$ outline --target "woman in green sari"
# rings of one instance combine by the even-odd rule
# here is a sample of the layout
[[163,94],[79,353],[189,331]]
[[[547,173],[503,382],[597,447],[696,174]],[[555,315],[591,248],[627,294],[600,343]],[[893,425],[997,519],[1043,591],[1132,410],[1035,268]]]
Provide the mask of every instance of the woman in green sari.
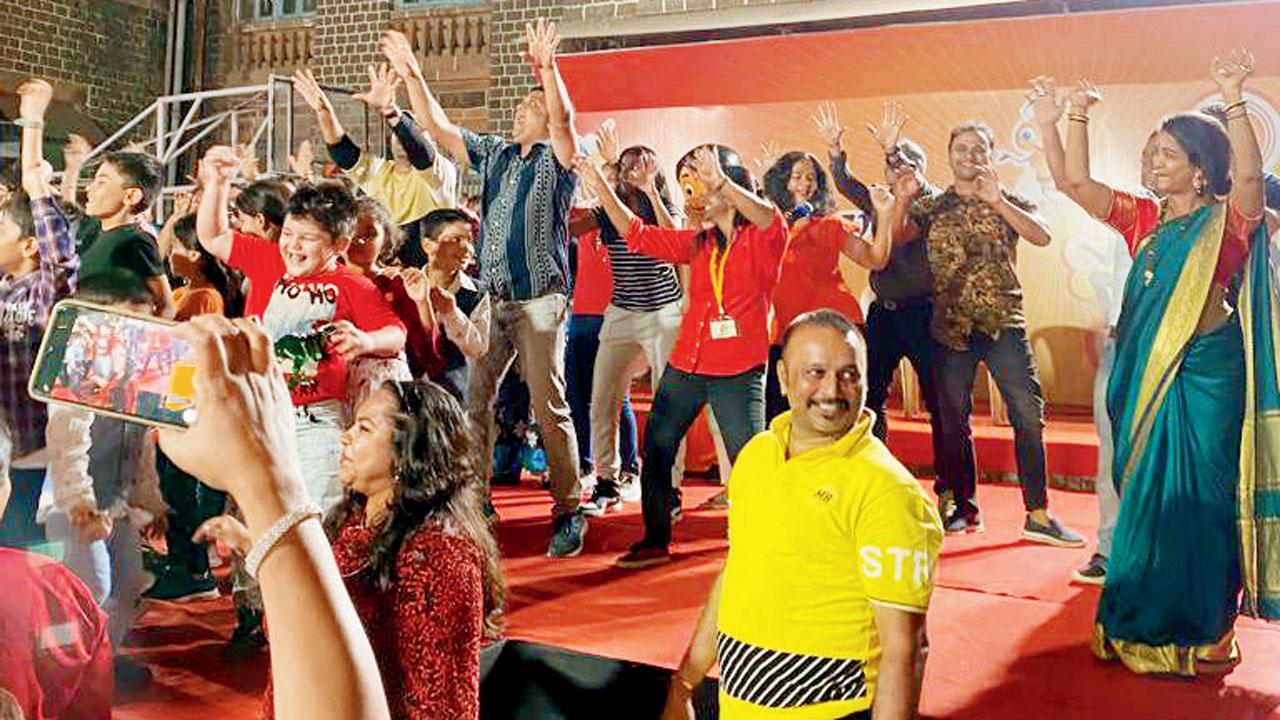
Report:
[[[1265,233],[1259,226],[1264,210],[1261,156],[1242,95],[1243,82],[1252,72],[1253,58],[1244,52],[1213,63],[1213,76],[1226,104],[1226,126],[1201,113],[1184,113],[1165,119],[1154,137],[1150,169],[1158,199],[1116,191],[1089,177],[1087,142],[1088,111],[1101,95],[1086,82],[1068,97],[1064,193],[1124,236],[1135,259],[1126,286],[1107,401],[1115,440],[1114,481],[1122,499],[1107,576],[1098,611],[1093,648],[1099,658],[1120,660],[1134,672],[1187,675],[1228,670],[1239,658],[1233,630],[1244,575],[1249,577],[1246,611],[1266,615],[1280,609],[1274,583],[1270,592],[1256,568],[1272,559],[1273,550],[1250,531],[1254,526],[1254,403],[1256,379],[1275,376],[1271,332],[1259,334],[1253,325],[1272,327]],[[1043,103],[1052,86],[1039,85],[1034,99]],[[1245,564],[1242,571],[1241,529],[1246,530]]]

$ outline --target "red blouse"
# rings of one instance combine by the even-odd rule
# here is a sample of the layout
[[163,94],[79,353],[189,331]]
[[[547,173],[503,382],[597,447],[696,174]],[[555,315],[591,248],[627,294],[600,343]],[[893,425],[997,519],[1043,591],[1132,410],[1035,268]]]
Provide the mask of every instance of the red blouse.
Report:
[[772,298],[774,312],[770,335],[771,344],[780,344],[782,333],[795,318],[806,312],[825,307],[839,311],[856,324],[861,324],[863,320],[861,308],[855,295],[847,286],[839,270],[839,259],[847,236],[858,233],[858,223],[835,215],[828,215],[817,218],[805,218],[791,226],[789,243],[782,261],[780,276]]
[[686,373],[721,377],[736,375],[766,364],[768,359],[768,311],[788,241],[787,226],[780,212],[775,209],[773,222],[765,229],[751,223],[737,229],[726,259],[716,252],[723,265],[724,311],[736,324],[736,337],[713,338],[711,324],[720,317],[712,286],[712,252],[716,243],[698,237],[701,231],[693,229],[666,229],[634,218],[624,238],[630,251],[675,264],[689,264],[688,305],[669,361],[672,366]]
[[[364,524],[363,511],[351,512],[332,544],[340,572],[377,658],[392,717],[398,720],[463,720],[479,718],[480,652],[483,637],[484,599],[484,558],[473,540],[435,525],[422,528],[405,540],[398,554],[395,586],[388,592],[378,591],[366,567],[373,534]],[[268,684],[265,716],[272,718],[271,688]]]
[[[1113,191],[1111,208],[1104,222],[1122,235],[1127,243],[1131,256],[1136,256],[1143,240],[1160,225],[1160,203],[1150,196],[1140,196],[1121,191]],[[1214,276],[1214,282],[1223,287],[1229,287],[1232,276],[1241,268],[1250,248],[1251,237],[1261,218],[1248,219],[1232,204],[1228,203],[1225,232]]]

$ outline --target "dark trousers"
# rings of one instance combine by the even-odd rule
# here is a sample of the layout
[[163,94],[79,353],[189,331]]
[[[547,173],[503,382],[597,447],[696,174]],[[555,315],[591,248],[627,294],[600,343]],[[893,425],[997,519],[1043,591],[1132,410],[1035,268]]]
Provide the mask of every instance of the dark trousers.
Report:
[[883,442],[887,437],[887,419],[884,408],[890,385],[903,357],[907,357],[918,377],[922,398],[930,416],[934,471],[936,476],[944,475],[941,466],[945,457],[941,416],[937,404],[937,388],[935,380],[934,344],[929,333],[933,310],[931,301],[906,307],[877,300],[870,307],[865,328],[865,335],[868,348],[867,408],[875,413],[874,434]]
[[184,569],[193,576],[204,575],[209,571],[207,543],[196,543],[191,538],[203,522],[225,512],[226,494],[206,486],[176,466],[157,447],[156,454],[156,467],[163,499],[171,507],[165,534],[168,551],[168,560],[173,567]]
[[647,426],[644,447],[645,462],[641,471],[642,507],[645,525],[644,545],[665,546],[671,542],[671,480],[672,468],[681,441],[705,404],[710,404],[722,434],[730,461],[734,461],[741,450],[753,436],[764,429],[764,367],[758,367],[733,376],[712,376],[687,373],[668,365],[660,380]]
[[1006,404],[1013,429],[1019,480],[1026,510],[1047,508],[1045,451],[1043,442],[1044,404],[1040,382],[1024,329],[1005,329],[997,340],[977,331],[970,337],[968,350],[960,352],[936,344],[935,357],[937,366],[938,402],[942,417],[946,473],[935,488],[938,492],[950,490],[959,508],[975,510],[976,470],[970,420],[974,379],[978,362],[983,361],[990,371]]
[[[599,338],[604,315],[571,314],[568,324],[565,361],[566,393],[578,442],[579,466],[581,475],[592,472],[594,467],[591,445],[591,426],[590,417],[595,360],[599,346]],[[620,456],[622,472],[635,473],[638,467],[637,451],[638,439],[636,421],[628,393],[623,398],[620,414],[618,449]]]
[[782,347],[778,345],[771,345],[769,349],[769,360],[765,380],[765,419],[766,425],[779,415],[789,409],[789,403],[782,391],[777,372],[778,364],[782,357]]

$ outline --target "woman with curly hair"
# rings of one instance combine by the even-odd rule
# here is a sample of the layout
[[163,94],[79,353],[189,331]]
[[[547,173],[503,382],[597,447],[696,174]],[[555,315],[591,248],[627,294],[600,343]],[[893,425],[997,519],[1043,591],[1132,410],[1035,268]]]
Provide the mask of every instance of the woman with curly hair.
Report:
[[[865,234],[870,218],[854,219],[836,212],[827,175],[819,160],[808,152],[785,152],[765,173],[765,195],[787,216],[790,240],[782,261],[779,279],[772,296],[773,314],[770,330],[770,350],[766,394],[766,418],[771,419],[788,408],[778,384],[776,367],[781,355],[780,337],[794,318],[806,312],[825,307],[838,311],[858,325],[864,321],[857,298],[840,275],[838,261],[842,253],[856,263],[873,271],[882,269],[887,265],[891,249],[888,223],[878,223],[874,239],[868,243]],[[887,187],[877,186],[871,192],[872,205],[877,214],[888,213],[894,198]]]
[[[378,661],[392,716],[409,720],[479,718],[480,646],[501,633],[505,588],[497,544],[483,511],[485,480],[476,435],[457,400],[434,382],[392,382],[380,386],[360,405],[353,424],[343,435],[340,478],[346,489],[345,499],[330,512],[325,524],[339,568]],[[243,528],[224,516],[209,531],[231,546],[246,548],[248,537]]]

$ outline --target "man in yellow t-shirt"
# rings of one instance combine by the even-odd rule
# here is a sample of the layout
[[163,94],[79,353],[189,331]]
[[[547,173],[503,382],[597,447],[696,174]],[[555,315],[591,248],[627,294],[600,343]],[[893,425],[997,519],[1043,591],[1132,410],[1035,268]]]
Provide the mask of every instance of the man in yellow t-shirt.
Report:
[[665,718],[693,717],[689,697],[718,656],[720,667],[720,715],[727,720],[763,718],[809,719],[870,718],[875,707],[875,720],[905,720],[915,716],[924,661],[924,619],[932,589],[943,529],[936,508],[921,486],[871,432],[874,416],[864,408],[866,344],[848,318],[825,308],[799,316],[785,331],[778,375],[791,407],[745,447],[733,468],[729,486],[729,550],[724,569],[712,589],[685,660],[671,682]]

